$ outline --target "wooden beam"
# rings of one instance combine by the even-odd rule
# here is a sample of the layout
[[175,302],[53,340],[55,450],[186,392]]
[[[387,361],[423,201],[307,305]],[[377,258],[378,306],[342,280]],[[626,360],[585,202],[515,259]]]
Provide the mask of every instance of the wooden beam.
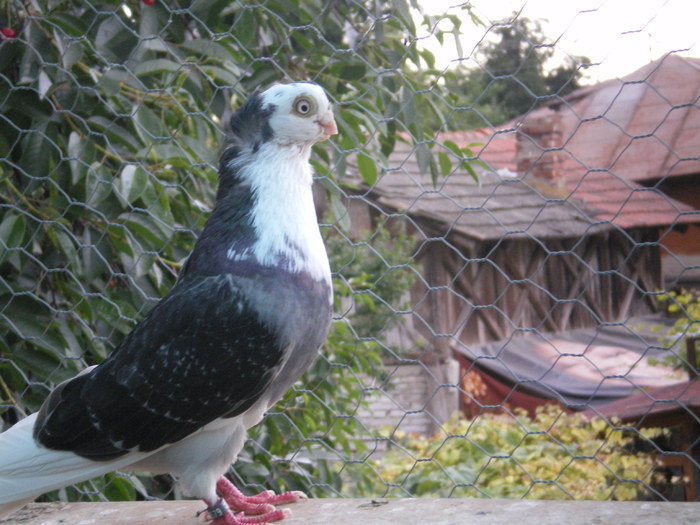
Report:
[[[452,279],[453,286],[457,285],[455,292],[465,297],[467,303],[460,309],[458,314],[451,321],[451,330],[456,338],[460,338],[466,326],[462,323],[472,315],[476,322],[482,321],[484,327],[490,331],[491,339],[479,337],[477,341],[481,345],[491,340],[497,340],[503,336],[503,330],[487,311],[481,308],[475,308],[473,303],[487,304],[483,293],[484,289],[477,286],[487,280],[484,274],[490,269],[488,264],[470,263],[472,275],[466,275],[464,271],[465,264],[458,268],[456,262],[451,258],[443,260],[448,272],[459,277]],[[472,343],[475,341],[466,341]]]
[[[593,523],[610,523],[644,525],[656,525],[660,523],[686,524],[697,523],[698,503],[671,502],[539,500],[468,498],[312,498],[287,506],[292,514],[279,523],[285,525],[354,525],[358,523],[365,525],[382,525],[398,523],[424,523],[434,525],[465,523],[472,525],[490,525],[496,523],[516,523],[520,525],[589,525]],[[2,525],[29,525],[99,523],[103,525],[152,525],[157,522],[172,525],[191,525],[204,523],[204,517],[197,518],[195,514],[203,508],[201,501],[159,501],[80,503],[33,503],[18,512]],[[401,493],[400,486],[394,492]]]

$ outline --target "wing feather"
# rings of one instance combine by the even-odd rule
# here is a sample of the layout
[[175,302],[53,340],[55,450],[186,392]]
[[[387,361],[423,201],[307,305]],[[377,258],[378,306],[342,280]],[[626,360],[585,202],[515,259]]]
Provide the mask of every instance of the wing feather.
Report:
[[262,321],[231,275],[219,275],[193,278],[181,282],[140,322],[111,356],[98,367],[59,386],[42,407],[35,428],[36,439],[47,448],[72,451],[93,460],[111,460],[132,450],[151,451],[180,440],[215,419],[239,415],[255,402],[278,371],[283,359],[284,348],[274,330]]

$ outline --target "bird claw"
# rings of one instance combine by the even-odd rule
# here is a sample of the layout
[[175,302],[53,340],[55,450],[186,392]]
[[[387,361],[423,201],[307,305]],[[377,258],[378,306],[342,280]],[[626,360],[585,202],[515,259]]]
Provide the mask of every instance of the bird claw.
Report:
[[272,512],[256,516],[246,516],[244,512],[240,512],[236,514],[232,513],[230,510],[225,514],[215,519],[212,518],[206,510],[202,512],[207,512],[206,520],[212,525],[268,525],[272,522],[278,521],[290,515],[292,513],[287,509],[277,509]]
[[[246,496],[241,492],[230,482],[222,476],[217,483],[217,490],[221,497],[216,503],[212,504],[201,513],[206,512],[208,521],[215,525],[233,525],[256,524],[261,525],[283,519],[292,513],[287,509],[276,509],[275,505],[297,502],[301,499],[308,499],[307,495],[300,491],[291,491],[279,494],[269,490],[252,496]],[[234,514],[231,509],[239,513]]]
[[247,514],[266,514],[274,511],[276,505],[298,502],[299,499],[307,498],[306,494],[300,491],[293,491],[277,494],[272,491],[264,491],[258,494],[251,496],[246,496],[224,477],[221,477],[217,483],[217,490],[219,493],[232,509],[245,512]]
[[308,499],[308,496],[304,492],[298,491],[291,491],[278,494],[273,491],[269,490],[253,496],[246,496],[240,495],[248,502],[256,504],[269,505],[275,506],[281,504],[294,503],[302,499]]

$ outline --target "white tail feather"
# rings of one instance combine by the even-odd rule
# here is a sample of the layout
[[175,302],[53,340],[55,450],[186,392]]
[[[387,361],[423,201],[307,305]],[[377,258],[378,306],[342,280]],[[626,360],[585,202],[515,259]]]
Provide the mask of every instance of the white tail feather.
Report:
[[32,436],[36,413],[18,422],[18,423],[0,435],[0,518],[5,517],[36,497],[43,493],[108,473],[131,464],[148,455],[143,453],[131,453],[115,460],[102,462],[92,461],[69,452],[51,450],[38,445]]

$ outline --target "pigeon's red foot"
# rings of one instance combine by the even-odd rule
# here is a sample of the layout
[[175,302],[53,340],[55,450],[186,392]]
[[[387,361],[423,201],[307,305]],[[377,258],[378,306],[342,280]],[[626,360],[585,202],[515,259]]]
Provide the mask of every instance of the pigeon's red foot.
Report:
[[[303,492],[297,491],[286,492],[281,494],[276,494],[272,491],[265,491],[253,496],[246,496],[242,493],[230,482],[222,476],[217,483],[217,491],[221,497],[216,503],[208,503],[209,507],[204,511],[213,525],[234,525],[257,524],[261,525],[281,520],[290,514],[289,509],[276,509],[275,505],[295,502],[307,497]],[[231,510],[239,512],[234,514]]]
[[246,516],[244,512],[234,514],[222,497],[216,502],[200,513],[205,513],[207,522],[208,521],[213,525],[245,525],[252,524],[265,525],[275,521],[278,521],[288,516],[291,512],[286,509],[277,509],[258,516]]
[[221,477],[217,483],[217,491],[219,494],[233,510],[255,515],[262,514],[268,514],[275,511],[275,506],[280,504],[293,503],[301,499],[307,499],[307,495],[299,491],[294,491],[276,494],[272,491],[265,491],[253,496],[246,496],[224,477]]

